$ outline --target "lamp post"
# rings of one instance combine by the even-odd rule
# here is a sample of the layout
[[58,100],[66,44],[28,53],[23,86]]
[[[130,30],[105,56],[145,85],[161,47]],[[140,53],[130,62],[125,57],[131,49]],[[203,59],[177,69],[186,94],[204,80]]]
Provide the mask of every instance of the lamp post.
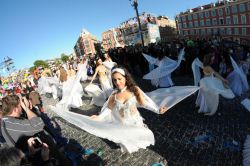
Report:
[[141,38],[143,48],[144,46],[144,41],[142,31],[140,20],[138,10],[138,0],[129,0],[131,4],[131,6],[133,6],[136,12],[137,19],[139,27],[139,31]]

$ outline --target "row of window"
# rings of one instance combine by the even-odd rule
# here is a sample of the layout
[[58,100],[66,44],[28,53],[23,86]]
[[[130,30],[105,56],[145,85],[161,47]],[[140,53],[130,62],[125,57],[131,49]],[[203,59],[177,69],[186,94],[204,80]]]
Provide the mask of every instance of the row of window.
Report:
[[187,31],[188,30],[184,31],[180,31],[180,34],[183,35],[226,35],[224,34],[229,35],[247,35],[247,28],[241,28],[241,32],[239,28],[220,28],[218,29],[199,29]]
[[210,19],[206,19],[206,21],[202,20],[198,21],[190,22],[187,24],[188,23],[179,24],[179,27],[180,29],[185,28],[201,27],[208,26],[225,25],[229,25],[233,24],[236,25],[242,23],[240,24],[244,24],[242,25],[247,24],[247,19],[246,15],[241,15],[240,18],[240,22],[239,19],[238,15],[234,15],[233,17],[229,16],[225,18],[221,18],[217,19],[217,18]]
[[250,12],[250,2],[246,3],[243,3],[238,5],[234,5],[223,8],[215,9],[210,10],[212,11],[207,11],[198,13],[190,14],[189,14],[186,19],[186,16],[179,17],[178,23],[179,22],[181,22],[181,20],[184,22],[188,20],[189,21],[191,21],[193,19],[195,20],[199,18],[202,19],[205,17],[205,18],[214,17],[218,15],[219,16],[223,16],[223,13],[227,14],[225,15],[233,14],[241,12],[246,12],[244,11],[249,10]]

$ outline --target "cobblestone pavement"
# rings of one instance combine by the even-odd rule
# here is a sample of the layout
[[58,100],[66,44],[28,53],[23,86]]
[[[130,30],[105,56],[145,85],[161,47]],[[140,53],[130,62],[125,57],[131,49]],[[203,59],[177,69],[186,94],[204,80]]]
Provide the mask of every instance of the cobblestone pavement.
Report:
[[[59,117],[49,109],[49,105],[55,105],[57,101],[42,96],[45,109],[49,117],[59,124],[61,133],[64,137],[72,139],[76,141],[86,148],[91,148],[95,150],[100,148],[104,150],[102,157],[105,161],[106,165],[119,166],[149,166],[158,161],[167,160],[169,166],[182,165],[195,165],[199,166],[204,165],[234,166],[238,165],[242,165],[242,150],[245,139],[250,126],[250,113],[244,109],[240,102],[243,98],[250,97],[249,92],[232,100],[221,99],[217,113],[213,116],[207,116],[197,113],[197,108],[195,108],[195,101],[197,94],[191,96],[175,106],[163,115],[159,115],[140,109],[141,115],[145,118],[145,122],[153,132],[156,140],[155,145],[131,154],[121,152],[119,148],[115,143],[99,138],[84,131],[75,126],[68,123]],[[83,98],[84,106],[79,109],[71,110],[80,113],[84,110],[90,114],[96,113],[100,108],[88,105],[90,98]],[[135,80],[144,91],[150,91],[153,89],[148,82],[140,79]],[[187,77],[183,78],[174,78],[176,85],[190,82],[191,78]]]

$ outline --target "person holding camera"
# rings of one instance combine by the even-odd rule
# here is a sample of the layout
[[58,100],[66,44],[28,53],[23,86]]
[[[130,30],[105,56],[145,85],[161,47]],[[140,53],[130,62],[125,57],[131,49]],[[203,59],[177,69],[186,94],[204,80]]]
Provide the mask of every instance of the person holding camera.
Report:
[[[11,147],[15,146],[25,152],[29,150],[29,145],[27,145],[27,140],[32,137],[37,136],[44,142],[50,146],[51,155],[60,161],[60,164],[70,165],[70,161],[66,157],[66,156],[59,151],[56,144],[51,135],[48,134],[44,129],[45,124],[42,119],[29,109],[29,103],[26,97],[19,96],[15,95],[8,95],[2,99],[2,107],[3,117],[1,123],[1,131],[4,138],[8,146]],[[21,115],[24,110],[27,115],[27,118],[21,118]]]
[[51,166],[56,165],[56,163],[53,163],[51,158],[50,157],[50,153],[49,146],[45,143],[42,142],[39,137],[32,137],[27,140],[29,152],[27,156],[29,162],[30,162],[34,165]]

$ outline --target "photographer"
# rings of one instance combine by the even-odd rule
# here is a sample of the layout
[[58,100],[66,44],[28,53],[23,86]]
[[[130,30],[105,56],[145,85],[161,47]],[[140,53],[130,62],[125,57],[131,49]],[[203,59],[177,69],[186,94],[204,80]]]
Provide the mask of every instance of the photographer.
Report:
[[28,146],[29,152],[27,156],[29,162],[30,162],[34,165],[40,166],[38,165],[45,166],[52,166],[57,164],[55,163],[53,163],[51,157],[50,159],[50,155],[49,146],[45,143],[41,142],[41,140],[37,137],[32,137],[27,140]]

